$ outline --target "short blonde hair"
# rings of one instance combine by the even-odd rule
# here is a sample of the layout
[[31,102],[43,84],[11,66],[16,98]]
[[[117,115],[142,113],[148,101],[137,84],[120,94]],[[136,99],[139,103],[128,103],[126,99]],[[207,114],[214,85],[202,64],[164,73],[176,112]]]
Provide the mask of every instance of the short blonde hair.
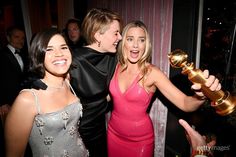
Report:
[[107,9],[99,8],[93,8],[88,12],[83,21],[81,29],[82,30],[82,34],[84,37],[87,43],[88,44],[92,44],[96,42],[95,35],[95,33],[99,31],[102,35],[108,29],[111,23],[115,20],[117,20],[120,24],[120,28],[121,26],[121,19],[118,13],[111,11]]

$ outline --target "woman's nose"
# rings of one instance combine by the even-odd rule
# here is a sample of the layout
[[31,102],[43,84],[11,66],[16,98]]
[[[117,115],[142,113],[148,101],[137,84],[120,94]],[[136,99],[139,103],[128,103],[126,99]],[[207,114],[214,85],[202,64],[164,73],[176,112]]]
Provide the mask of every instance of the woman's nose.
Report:
[[56,55],[54,56],[62,56],[63,54],[63,53],[60,49],[56,49],[54,54]]

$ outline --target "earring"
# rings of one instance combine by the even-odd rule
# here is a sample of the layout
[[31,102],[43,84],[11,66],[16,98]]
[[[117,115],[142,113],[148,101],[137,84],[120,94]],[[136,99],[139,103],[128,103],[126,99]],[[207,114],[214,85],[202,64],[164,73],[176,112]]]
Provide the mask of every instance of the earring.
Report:
[[101,45],[101,41],[98,41],[98,47],[102,46]]

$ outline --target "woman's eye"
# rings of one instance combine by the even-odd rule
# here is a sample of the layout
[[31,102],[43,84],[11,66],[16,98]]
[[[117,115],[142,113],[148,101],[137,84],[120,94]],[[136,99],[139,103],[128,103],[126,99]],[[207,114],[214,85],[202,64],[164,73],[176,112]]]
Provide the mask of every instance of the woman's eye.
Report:
[[47,51],[53,51],[53,49],[49,48],[47,49],[45,50]]
[[61,48],[64,50],[69,49],[67,48],[69,47],[65,46]]
[[132,41],[132,38],[127,38],[127,41]]
[[140,39],[140,40],[142,43],[145,42],[145,39]]

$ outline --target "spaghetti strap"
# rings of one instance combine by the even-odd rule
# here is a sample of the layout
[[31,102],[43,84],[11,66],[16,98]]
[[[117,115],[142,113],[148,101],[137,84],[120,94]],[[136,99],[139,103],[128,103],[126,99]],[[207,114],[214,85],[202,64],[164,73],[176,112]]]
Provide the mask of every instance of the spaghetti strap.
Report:
[[35,103],[37,110],[37,114],[40,114],[41,113],[41,109],[39,103],[38,102],[38,98],[35,92],[31,89],[25,89],[21,90],[21,92],[26,91],[31,92],[33,95],[35,99]]
[[66,84],[67,83],[71,90],[73,94],[77,97],[77,96],[74,90],[68,80],[65,80]]

